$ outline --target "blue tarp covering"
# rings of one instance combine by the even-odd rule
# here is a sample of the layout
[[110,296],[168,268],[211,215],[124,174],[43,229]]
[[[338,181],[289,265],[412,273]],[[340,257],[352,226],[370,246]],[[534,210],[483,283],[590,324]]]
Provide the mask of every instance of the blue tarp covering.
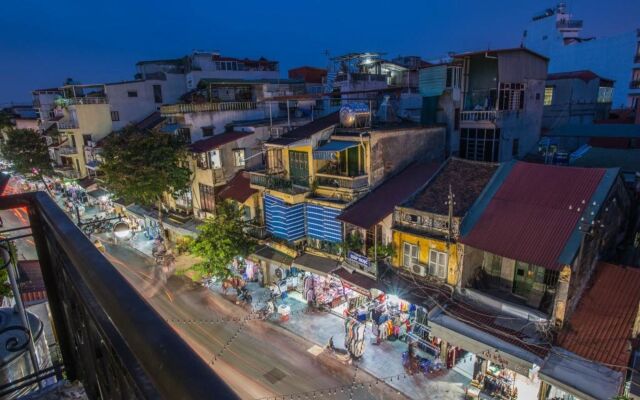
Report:
[[336,208],[321,206],[313,204],[307,204],[306,208],[307,222],[307,233],[309,237],[331,242],[342,242],[342,223],[335,218],[340,214],[342,210]]
[[266,227],[268,232],[277,237],[290,241],[296,240],[302,238],[305,234],[305,222],[304,215],[305,207],[304,203],[293,205],[289,205],[280,199],[265,193],[264,200]]
[[320,160],[332,160],[336,159],[336,152],[342,151],[352,147],[356,147],[360,143],[351,141],[331,141],[313,151],[313,158]]

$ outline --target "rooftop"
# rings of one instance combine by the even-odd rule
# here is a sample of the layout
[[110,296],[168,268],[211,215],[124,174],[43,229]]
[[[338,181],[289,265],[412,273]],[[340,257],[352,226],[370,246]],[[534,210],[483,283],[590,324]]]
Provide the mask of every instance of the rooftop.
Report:
[[640,172],[640,149],[622,149],[612,148],[590,147],[585,154],[575,160],[571,161],[571,165],[579,167],[618,168],[622,171],[633,172]]
[[427,182],[438,169],[439,164],[430,162],[415,162],[394,176],[389,178],[365,196],[344,210],[337,218],[342,221],[365,229],[369,229],[393,212],[394,207],[398,205],[404,201]]
[[456,158],[449,158],[437,173],[422,190],[401,206],[435,214],[448,214],[448,207],[447,203],[449,186],[455,196],[455,202],[453,212],[454,216],[463,217],[479,196],[498,168],[500,164],[478,162]]
[[552,73],[548,74],[547,81],[559,80],[568,79],[580,79],[584,81],[584,82],[588,82],[594,79],[600,79],[609,82],[613,82],[613,80],[608,79],[604,78],[589,70],[578,70],[580,71],[575,71]]
[[244,171],[240,171],[220,190],[218,194],[221,199],[227,199],[234,200],[240,203],[243,203],[254,194],[258,193],[258,190],[251,188],[248,173]]
[[578,220],[590,212],[597,213],[619,171],[596,168],[581,168],[546,165],[521,162],[512,162],[501,168],[480,199],[471,209],[462,226],[462,243],[505,257],[530,263],[557,271],[562,265],[572,263],[579,246]]
[[609,365],[619,370],[626,370],[632,353],[630,341],[633,337],[634,325],[636,321],[640,304],[640,269],[631,268],[600,262],[597,266],[591,286],[584,293],[576,309],[568,323],[558,336],[558,345],[587,359]]
[[210,151],[219,147],[244,137],[252,134],[252,132],[242,132],[235,131],[231,132],[227,132],[194,142],[189,146],[189,150],[194,153],[201,153],[205,152]]
[[199,85],[250,85],[273,84],[304,84],[304,80],[283,78],[273,79],[237,79],[215,78],[206,78],[200,80]]
[[640,125],[634,124],[586,124],[584,125],[567,125],[556,127],[545,133],[546,136],[557,137],[607,137],[612,138],[616,137],[633,138],[640,138]]
[[538,53],[532,50],[525,47],[519,47],[515,48],[493,49],[490,49],[453,54],[453,58],[459,58],[468,57],[487,54],[488,55],[496,56],[501,53],[520,52],[526,52],[532,55],[548,61],[549,58]]
[[279,145],[285,146],[301,140],[309,138],[315,134],[338,124],[339,122],[339,112],[335,112],[320,118],[294,129],[278,138],[272,139],[267,141],[268,144]]

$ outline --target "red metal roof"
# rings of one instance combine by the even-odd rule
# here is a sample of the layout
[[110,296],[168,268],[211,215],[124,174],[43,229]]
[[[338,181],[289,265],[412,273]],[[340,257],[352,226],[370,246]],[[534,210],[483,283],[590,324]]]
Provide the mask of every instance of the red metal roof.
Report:
[[461,243],[505,257],[535,264],[549,269],[558,270],[561,266],[558,259],[584,210],[584,204],[589,202],[605,173],[606,169],[567,167],[517,162],[507,176],[469,233],[462,238]]
[[640,303],[640,269],[626,267],[600,262],[597,267],[591,287],[587,289],[580,301],[576,310],[558,337],[558,344],[562,347],[587,359],[601,363],[620,366],[620,371],[628,365],[631,354],[631,348],[632,330],[637,317]]
[[250,181],[248,173],[244,171],[240,171],[229,181],[219,193],[219,197],[222,199],[229,199],[237,201],[240,203],[244,203],[252,195],[259,191],[250,187]]
[[431,162],[417,162],[412,164],[396,175],[388,179],[375,189],[364,197],[343,211],[337,218],[342,221],[365,229],[369,229],[393,212],[394,207],[402,203],[429,181],[433,175],[439,168],[439,164]]
[[221,146],[239,139],[252,134],[252,132],[235,132],[228,132],[216,135],[209,138],[197,141],[189,146],[189,150],[195,153],[201,153],[215,149]]
[[611,81],[611,80],[603,78],[593,72],[589,70],[580,70],[578,71],[562,72],[556,73],[552,73],[548,74],[547,79],[548,81],[552,80],[573,79],[580,79],[586,82],[590,81],[594,79],[598,78],[602,79],[606,81]]
[[300,66],[302,67],[293,68],[288,71],[288,77],[291,79],[301,79],[308,83],[322,83],[323,78],[327,76],[327,70],[322,68],[313,67],[307,66]]

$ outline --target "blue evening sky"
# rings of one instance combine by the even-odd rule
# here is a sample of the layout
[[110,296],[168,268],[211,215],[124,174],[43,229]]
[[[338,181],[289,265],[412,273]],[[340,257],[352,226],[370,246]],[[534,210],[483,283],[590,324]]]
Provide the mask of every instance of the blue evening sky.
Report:
[[[11,101],[30,101],[31,89],[58,86],[68,77],[84,83],[125,80],[133,77],[137,60],[183,56],[193,50],[217,50],[226,55],[242,57],[265,57],[281,61],[281,75],[292,67],[302,65],[327,66],[326,49],[333,55],[355,51],[382,51],[392,57],[398,55],[419,55],[429,59],[438,58],[452,51],[518,46],[522,33],[533,14],[555,4],[554,0],[414,0],[395,1],[325,0],[270,1],[250,0],[170,0],[142,1],[10,0],[4,2],[0,16],[0,107]],[[637,0],[575,0],[566,2],[576,17],[585,20],[585,35],[605,36],[640,28],[640,6]]]

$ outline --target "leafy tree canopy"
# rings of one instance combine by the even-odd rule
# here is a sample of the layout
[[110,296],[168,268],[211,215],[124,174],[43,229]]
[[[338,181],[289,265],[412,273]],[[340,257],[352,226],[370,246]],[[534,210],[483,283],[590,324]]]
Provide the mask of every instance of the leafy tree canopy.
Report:
[[26,175],[32,174],[36,168],[38,176],[50,174],[53,171],[47,145],[42,135],[33,130],[27,129],[11,129],[6,132],[6,139],[0,145],[0,150],[5,160],[11,162],[15,170],[19,173]]
[[113,133],[106,138],[101,155],[104,161],[100,168],[105,174],[105,183],[116,195],[128,201],[148,206],[161,203],[162,195],[167,192],[178,192],[186,189],[190,181],[190,170],[181,165],[186,156],[186,149],[183,143],[176,137],[165,133],[142,131],[130,127],[121,132]]
[[200,257],[203,261],[193,266],[192,269],[206,276],[226,277],[230,275],[228,267],[236,256],[246,256],[254,249],[255,241],[244,232],[245,223],[242,219],[242,211],[236,203],[228,200],[217,204],[215,217],[209,219],[198,228],[200,232],[197,238],[191,243],[190,248],[191,253]]

